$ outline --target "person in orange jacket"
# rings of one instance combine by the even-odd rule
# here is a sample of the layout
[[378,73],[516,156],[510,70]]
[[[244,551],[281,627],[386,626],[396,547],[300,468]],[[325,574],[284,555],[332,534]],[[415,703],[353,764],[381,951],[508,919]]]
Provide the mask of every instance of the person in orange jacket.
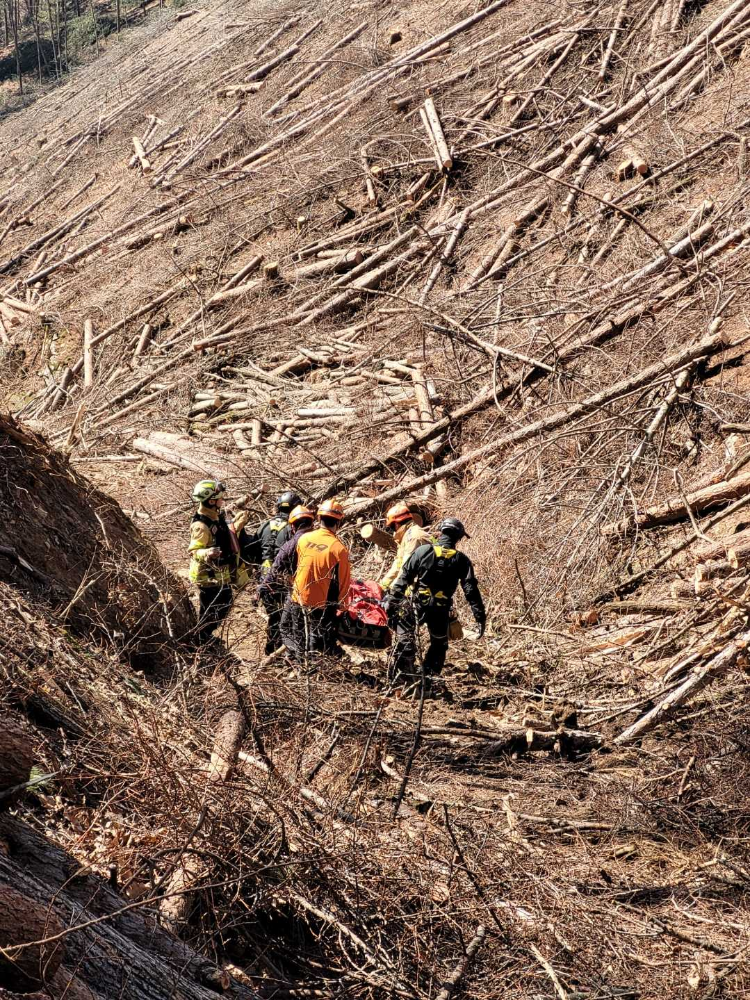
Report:
[[297,543],[297,567],[292,586],[290,612],[293,617],[293,631],[299,637],[295,649],[289,651],[293,659],[300,660],[310,653],[338,654],[336,615],[338,608],[347,606],[351,580],[351,573],[348,549],[337,536],[336,532],[344,516],[343,506],[336,500],[327,500],[318,508],[320,527],[303,535]]

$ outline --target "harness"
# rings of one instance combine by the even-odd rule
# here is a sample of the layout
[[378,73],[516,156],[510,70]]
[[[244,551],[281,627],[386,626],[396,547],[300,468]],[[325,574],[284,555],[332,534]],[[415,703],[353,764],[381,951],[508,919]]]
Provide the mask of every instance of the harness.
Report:
[[450,592],[446,594],[444,579],[447,572],[457,569],[457,550],[433,543],[433,549],[435,556],[435,563],[430,567],[425,575],[426,579],[414,594],[416,601],[423,607],[449,608],[458,582],[457,574],[452,586],[446,587]]
[[[266,528],[273,538],[273,555],[275,556],[279,552],[278,537],[279,533],[288,525],[288,520],[278,515],[271,518],[266,524]],[[273,557],[266,557],[262,563],[263,570],[269,570],[273,563]]]

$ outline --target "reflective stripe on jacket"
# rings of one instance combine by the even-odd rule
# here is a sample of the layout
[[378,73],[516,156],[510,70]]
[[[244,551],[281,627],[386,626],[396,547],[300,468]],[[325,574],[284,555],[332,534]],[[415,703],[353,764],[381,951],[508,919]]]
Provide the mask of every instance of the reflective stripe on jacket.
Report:
[[[218,586],[232,583],[236,575],[237,557],[232,545],[229,526],[223,513],[200,504],[191,524],[188,551],[190,555],[189,580],[199,586]],[[219,547],[222,555],[218,561],[208,560],[207,551],[214,547]]]
[[297,543],[297,567],[292,590],[292,600],[303,607],[314,608],[324,607],[330,602],[346,606],[351,580],[349,554],[346,547],[331,530],[324,526],[303,535]]
[[423,527],[412,521],[404,527],[398,528],[394,536],[399,545],[391,567],[379,583],[385,591],[395,582],[404,564],[414,551],[421,545],[431,543],[431,536]]

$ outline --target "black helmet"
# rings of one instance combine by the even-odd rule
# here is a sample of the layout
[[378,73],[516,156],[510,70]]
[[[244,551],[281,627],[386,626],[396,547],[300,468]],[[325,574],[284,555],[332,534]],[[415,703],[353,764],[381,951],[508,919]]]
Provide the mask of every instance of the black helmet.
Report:
[[470,537],[467,533],[463,524],[457,517],[448,517],[441,521],[437,528],[438,534],[444,534],[450,537],[456,542],[464,538]]
[[302,499],[292,489],[284,492],[278,497],[276,505],[278,512],[288,513],[295,507],[302,504]]

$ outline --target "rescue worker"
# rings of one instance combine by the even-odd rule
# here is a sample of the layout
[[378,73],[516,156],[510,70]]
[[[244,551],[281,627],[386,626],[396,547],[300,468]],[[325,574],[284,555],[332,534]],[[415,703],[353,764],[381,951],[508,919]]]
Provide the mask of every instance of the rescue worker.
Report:
[[293,658],[298,658],[295,651],[299,648],[300,638],[294,634],[294,624],[289,606],[291,602],[289,597],[292,581],[297,569],[297,544],[302,536],[313,529],[315,517],[315,509],[299,504],[290,513],[288,522],[290,529],[295,532],[281,547],[269,572],[259,586],[259,595],[264,602],[269,601],[272,597],[283,606],[280,624],[280,632],[281,640]]
[[304,642],[297,641],[295,648],[289,651],[293,657],[299,659],[310,653],[325,653],[336,656],[340,651],[336,639],[337,630],[336,613],[339,606],[347,606],[351,577],[348,548],[338,539],[336,532],[344,516],[342,505],[337,500],[327,500],[319,508],[320,527],[301,536],[296,545],[297,567],[293,582],[289,612],[288,633],[303,638]]
[[280,548],[294,532],[289,526],[289,515],[294,508],[302,504],[302,500],[298,494],[292,490],[287,490],[280,495],[276,502],[276,514],[272,517],[261,523],[257,533],[260,541],[261,549],[261,577],[265,576],[271,568],[274,560]]
[[447,517],[437,527],[437,541],[420,545],[406,561],[398,578],[390,588],[383,603],[395,628],[396,638],[391,669],[393,677],[403,674],[413,674],[417,648],[417,628],[425,624],[429,634],[429,645],[424,658],[424,675],[431,677],[439,675],[444,667],[449,641],[449,626],[454,592],[460,584],[479,629],[479,638],[485,633],[486,613],[471,560],[456,548],[459,541],[468,536],[461,521],[454,517]]
[[[261,586],[270,571],[276,556],[282,546],[294,532],[289,523],[290,512],[296,507],[302,504],[301,498],[293,490],[287,490],[279,496],[276,503],[276,514],[261,524],[257,534],[260,543],[261,567],[260,572]],[[275,588],[259,589],[258,594],[267,614],[267,629],[265,649],[265,655],[269,655],[282,645],[280,626],[284,597]]]
[[393,534],[398,547],[390,569],[380,581],[380,585],[386,592],[397,579],[404,564],[417,547],[432,542],[430,534],[415,520],[415,516],[406,503],[400,502],[391,507],[387,512],[385,526],[387,532]]
[[189,548],[190,557],[189,580],[198,587],[199,598],[198,643],[207,643],[216,628],[225,620],[233,603],[233,584],[243,586],[247,581],[246,571],[240,561],[237,533],[244,529],[248,516],[245,512],[238,515],[230,527],[223,509],[226,488],[223,483],[213,480],[201,480],[193,489],[192,498],[198,509],[192,518]]

